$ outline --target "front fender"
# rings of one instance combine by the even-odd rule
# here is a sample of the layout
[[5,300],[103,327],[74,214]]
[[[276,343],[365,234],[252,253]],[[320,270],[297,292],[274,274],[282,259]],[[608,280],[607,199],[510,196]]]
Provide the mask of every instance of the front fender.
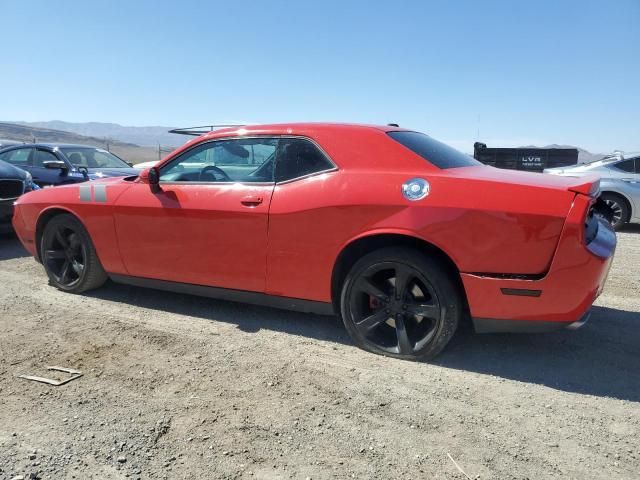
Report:
[[[88,182],[49,188],[29,193],[19,198],[16,204],[13,223],[20,240],[30,253],[39,259],[38,242],[47,220],[60,213],[68,213],[75,216],[83,225],[91,237],[98,256],[105,270],[110,273],[127,274],[121,259],[116,236],[113,217],[113,204],[122,192],[130,185],[119,178],[103,182]],[[98,195],[94,194],[94,184],[97,188]]]

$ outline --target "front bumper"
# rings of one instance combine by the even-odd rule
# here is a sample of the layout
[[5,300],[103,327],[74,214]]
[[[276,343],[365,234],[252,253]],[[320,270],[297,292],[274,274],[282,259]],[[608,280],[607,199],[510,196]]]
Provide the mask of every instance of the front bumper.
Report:
[[479,332],[541,332],[566,328],[575,328],[582,325],[584,317],[604,287],[616,248],[616,237],[609,225],[602,221],[595,236],[588,245],[585,244],[584,215],[591,198],[578,194],[568,216],[549,270],[542,278],[530,279],[478,275],[466,273],[461,274],[475,328]]
[[12,227],[11,223],[13,215],[14,209],[14,205],[15,199],[4,199],[0,201],[0,233],[4,233],[12,231]]

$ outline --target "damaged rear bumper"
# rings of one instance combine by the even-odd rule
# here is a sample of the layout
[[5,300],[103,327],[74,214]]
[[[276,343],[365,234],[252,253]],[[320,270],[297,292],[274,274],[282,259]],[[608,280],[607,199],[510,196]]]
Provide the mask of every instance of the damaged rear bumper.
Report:
[[607,223],[594,217],[593,221],[598,222],[597,228],[593,228],[591,217],[587,218],[587,230],[584,215],[593,199],[583,195],[577,195],[572,209],[568,216],[555,254],[547,273],[540,278],[528,279],[520,277],[492,276],[465,273],[461,274],[467,297],[471,314],[476,331],[481,333],[498,332],[544,332],[567,328],[578,328],[588,321],[590,307],[603,290],[617,245],[615,234]]
[[591,311],[587,311],[579,320],[566,322],[554,321],[526,320],[508,320],[500,319],[472,318],[473,322],[474,328],[477,333],[542,333],[555,331],[563,329],[575,330],[583,326],[590,319]]

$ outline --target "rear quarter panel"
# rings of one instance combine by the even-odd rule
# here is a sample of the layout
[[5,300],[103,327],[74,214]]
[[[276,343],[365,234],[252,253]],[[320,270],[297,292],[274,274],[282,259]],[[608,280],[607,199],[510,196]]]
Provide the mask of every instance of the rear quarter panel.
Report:
[[[568,211],[575,194],[568,191],[546,190],[533,186],[511,185],[493,181],[471,180],[453,175],[446,171],[367,172],[359,170],[342,170],[276,186],[271,204],[267,266],[267,293],[324,301],[331,301],[331,274],[339,252],[355,239],[381,233],[399,233],[420,238],[441,248],[463,272],[540,274],[548,270]],[[401,183],[414,176],[422,176],[431,183],[431,193],[421,201],[409,202],[401,194]]]

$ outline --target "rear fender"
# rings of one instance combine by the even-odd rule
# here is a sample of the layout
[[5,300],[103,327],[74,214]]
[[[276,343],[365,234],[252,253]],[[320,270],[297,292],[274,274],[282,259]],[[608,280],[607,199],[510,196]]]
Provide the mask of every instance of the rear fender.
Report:
[[351,238],[343,244],[339,250],[336,260],[343,251],[355,242],[367,238],[386,235],[398,235],[413,239],[419,242],[423,242],[432,246],[443,252],[459,270],[457,263],[456,263],[452,254],[447,248],[437,242],[435,242],[416,234],[416,232],[411,230],[399,228],[378,228],[363,232]]

